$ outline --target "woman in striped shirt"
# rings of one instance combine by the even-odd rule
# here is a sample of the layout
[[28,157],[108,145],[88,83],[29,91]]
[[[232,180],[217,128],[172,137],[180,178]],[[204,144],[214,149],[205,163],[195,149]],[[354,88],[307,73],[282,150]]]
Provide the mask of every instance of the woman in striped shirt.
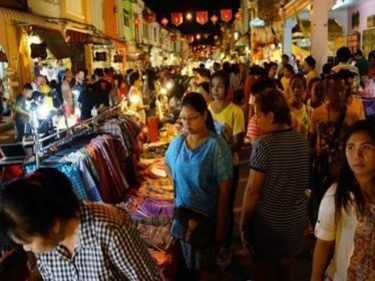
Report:
[[290,110],[284,96],[276,90],[270,89],[256,97],[255,108],[258,126],[263,134],[254,144],[250,160],[250,173],[244,197],[240,227],[242,241],[244,245],[250,252],[254,259],[254,266],[255,280],[293,280],[293,271],[294,257],[301,253],[307,213],[307,201],[306,192],[309,182],[309,151],[307,143],[298,132],[292,131],[290,127]]

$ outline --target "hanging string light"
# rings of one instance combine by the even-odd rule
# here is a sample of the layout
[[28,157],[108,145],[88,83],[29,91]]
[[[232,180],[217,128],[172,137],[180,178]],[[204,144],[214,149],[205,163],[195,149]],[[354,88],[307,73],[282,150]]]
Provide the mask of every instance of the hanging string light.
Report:
[[217,15],[213,14],[215,15],[211,16],[211,18],[210,18],[214,26],[215,25],[216,25],[219,19]]
[[185,17],[186,17],[186,20],[190,21],[194,18],[193,17],[192,13],[188,12]]
[[[200,11],[196,12],[196,22],[202,25],[206,24],[210,19],[212,24],[216,25],[220,19],[224,22],[228,22],[232,20],[233,16],[232,9],[222,9],[218,11]],[[184,20],[188,21],[192,21],[194,18],[194,14],[191,12],[186,12],[185,14],[181,12],[172,12],[170,16],[171,23],[177,26],[181,25],[184,21]],[[151,22],[155,20],[156,15],[151,12],[147,12],[144,17],[146,21]],[[168,17],[163,17],[160,22],[165,28],[169,23]],[[233,17],[239,22],[242,18],[242,12],[238,11]],[[209,13],[214,12],[210,18]],[[217,14],[219,11],[220,17]]]
[[169,21],[165,16],[161,21],[161,24],[165,27],[168,25]]

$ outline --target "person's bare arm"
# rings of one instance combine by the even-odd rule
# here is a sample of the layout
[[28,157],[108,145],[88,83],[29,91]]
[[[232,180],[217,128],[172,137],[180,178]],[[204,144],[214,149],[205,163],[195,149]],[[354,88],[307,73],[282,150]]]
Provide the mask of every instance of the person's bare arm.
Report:
[[240,231],[243,245],[246,246],[248,237],[248,226],[253,214],[261,194],[262,189],[265,181],[265,173],[251,169],[250,168],[250,173],[245,192],[243,199],[241,219],[240,222]]
[[227,231],[228,224],[227,224],[231,210],[229,210],[230,200],[230,193],[232,186],[231,181],[230,179],[223,182],[219,183],[219,191],[218,204],[217,215],[216,238],[216,242],[218,246],[223,245],[227,237],[228,229]]
[[231,147],[230,147],[232,152],[238,152],[241,148],[243,144],[245,135],[245,132],[241,132],[233,136],[233,141],[232,139]]
[[313,267],[311,281],[322,281],[324,280],[324,276],[332,253],[332,248],[334,244],[334,241],[326,241],[319,239],[317,239],[316,246],[315,246],[313,262]]

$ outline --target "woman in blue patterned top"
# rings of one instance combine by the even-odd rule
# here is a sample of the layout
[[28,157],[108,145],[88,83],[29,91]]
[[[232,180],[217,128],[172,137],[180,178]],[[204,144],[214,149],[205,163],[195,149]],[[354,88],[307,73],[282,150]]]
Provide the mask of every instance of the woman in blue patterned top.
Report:
[[216,134],[212,117],[202,96],[197,93],[189,93],[183,98],[180,116],[185,132],[174,139],[167,150],[165,159],[170,171],[170,175],[174,182],[176,193],[175,203],[177,207],[187,207],[208,214],[216,220],[216,241],[207,247],[199,248],[180,240],[184,258],[187,268],[199,270],[202,280],[211,280],[215,273],[216,249],[224,244],[227,234],[227,225],[229,213],[229,202],[231,185],[232,169],[231,153],[229,147],[221,136]]

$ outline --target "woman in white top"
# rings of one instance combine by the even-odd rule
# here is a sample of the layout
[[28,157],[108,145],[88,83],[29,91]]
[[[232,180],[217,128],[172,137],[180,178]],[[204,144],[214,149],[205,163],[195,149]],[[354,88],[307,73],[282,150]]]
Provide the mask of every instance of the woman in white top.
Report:
[[[355,123],[348,133],[345,144],[345,157],[338,181],[327,192],[321,202],[318,219],[315,230],[317,241],[314,254],[312,280],[356,281],[375,280],[375,121],[363,120]],[[330,260],[332,253],[334,257]]]

